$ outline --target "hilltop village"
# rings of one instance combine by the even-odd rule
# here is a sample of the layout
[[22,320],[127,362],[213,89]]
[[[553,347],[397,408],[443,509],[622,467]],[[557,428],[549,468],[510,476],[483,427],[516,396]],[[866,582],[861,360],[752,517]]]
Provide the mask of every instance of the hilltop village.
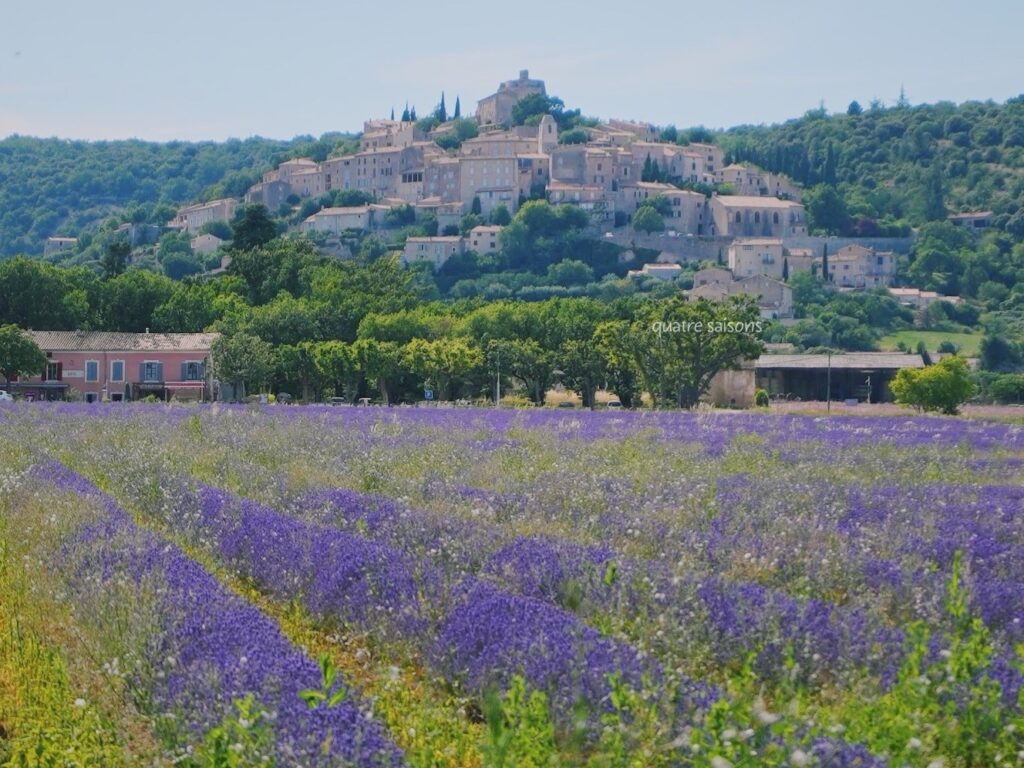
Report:
[[[829,269],[829,279],[839,288],[888,287],[897,266],[892,250],[877,250],[869,243],[840,242],[829,257],[818,238],[809,238],[800,188],[787,177],[744,164],[726,164],[724,149],[709,143],[668,141],[665,133],[651,124],[626,120],[590,121],[566,131],[545,109],[560,102],[549,98],[545,84],[522,70],[518,78],[501,83],[496,92],[478,101],[475,117],[461,118],[459,106],[451,119],[416,120],[407,108],[401,118],[366,120],[356,152],[322,160],[300,158],[284,161],[248,190],[243,200],[221,199],[182,208],[168,226],[194,235],[193,248],[203,253],[217,249],[221,239],[200,232],[213,221],[230,222],[240,204],[259,203],[273,211],[290,204],[321,199],[335,191],[356,193],[357,205],[325,205],[304,218],[298,228],[328,252],[343,256],[353,235],[394,229],[398,223],[421,224],[433,234],[404,238],[401,263],[429,262],[437,270],[453,257],[470,252],[493,254],[502,250],[501,230],[525,202],[541,199],[554,206],[570,204],[587,213],[589,232],[624,247],[623,262],[631,260],[635,244],[659,250],[657,261],[637,266],[629,275],[669,280],[680,274],[682,262],[715,261],[724,268],[695,280],[693,297],[718,298],[741,292],[759,295],[766,318],[792,317],[792,290],[783,282],[793,273]],[[521,119],[528,104],[539,110]]]

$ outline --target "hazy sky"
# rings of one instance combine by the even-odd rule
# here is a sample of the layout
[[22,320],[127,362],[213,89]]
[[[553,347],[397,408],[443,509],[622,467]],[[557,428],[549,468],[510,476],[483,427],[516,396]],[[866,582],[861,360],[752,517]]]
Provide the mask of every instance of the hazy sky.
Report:
[[422,117],[434,107],[444,89],[450,110],[459,94],[465,112],[524,67],[547,83],[548,91],[590,116],[641,119],[660,124],[724,126],[786,120],[824,102],[830,111],[844,110],[851,100],[895,102],[902,84],[912,103],[1007,98],[1024,93],[1024,0],[792,0],[780,2],[554,0],[391,2],[225,0],[0,0],[0,133],[77,138],[218,139],[256,135],[278,138],[361,129],[362,119],[401,111],[407,99]]

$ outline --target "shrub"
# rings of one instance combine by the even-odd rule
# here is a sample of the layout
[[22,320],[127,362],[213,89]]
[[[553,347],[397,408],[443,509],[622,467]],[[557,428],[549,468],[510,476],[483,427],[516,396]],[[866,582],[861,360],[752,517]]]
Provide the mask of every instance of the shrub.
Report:
[[763,389],[756,389],[754,400],[757,407],[768,407],[770,402],[768,392]]
[[937,364],[920,369],[903,369],[898,372],[892,383],[891,388],[897,402],[914,406],[920,410],[956,414],[962,404],[975,394],[976,388],[970,377],[970,372],[966,361],[960,357],[955,356],[945,358]]

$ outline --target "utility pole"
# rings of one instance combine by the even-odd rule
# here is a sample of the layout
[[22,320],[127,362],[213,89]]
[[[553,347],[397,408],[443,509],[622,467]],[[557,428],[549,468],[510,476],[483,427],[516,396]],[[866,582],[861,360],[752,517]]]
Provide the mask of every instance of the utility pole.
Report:
[[829,348],[827,355],[827,413],[830,413],[831,405],[831,364],[832,350]]

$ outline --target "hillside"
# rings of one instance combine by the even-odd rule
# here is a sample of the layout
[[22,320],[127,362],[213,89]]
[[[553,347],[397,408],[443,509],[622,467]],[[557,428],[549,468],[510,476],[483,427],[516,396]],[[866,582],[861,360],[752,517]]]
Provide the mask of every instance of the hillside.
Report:
[[137,222],[165,223],[180,204],[222,196],[240,196],[265,171],[283,160],[299,156],[324,157],[346,138],[340,134],[330,134],[317,140],[307,136],[285,141],[257,138],[202,143],[125,141],[89,142],[12,136],[0,141],[0,258],[16,254],[41,255],[46,237],[56,235],[79,236],[114,213]]
[[840,204],[819,189],[805,200],[816,226],[841,234],[873,234],[902,222],[916,226],[931,220],[944,219],[948,213],[969,210],[993,210],[996,228],[1008,228],[1020,239],[1024,233],[1024,95],[1000,104],[991,102],[943,103],[932,105],[861,108],[855,101],[845,114],[829,115],[817,110],[781,125],[736,127],[715,136],[734,162],[751,162],[773,172],[784,173],[806,187],[835,184],[841,196]]
[[[813,227],[833,233],[855,235],[904,234],[907,229],[961,210],[993,210],[996,227],[1024,237],[1024,96],[999,104],[991,102],[862,108],[854,102],[845,114],[829,115],[818,109],[781,125],[741,126],[715,133],[700,129],[662,132],[666,138],[713,140],[727,150],[729,161],[752,162],[769,171],[786,174],[810,190],[806,200]],[[175,206],[221,196],[240,196],[265,171],[288,158],[307,156],[319,161],[341,149],[351,137],[330,133],[318,139],[303,136],[289,141],[254,138],[217,143],[157,143],[138,141],[83,142],[13,136],[0,141],[0,256],[41,253],[45,239],[52,235],[81,235],[112,214],[138,222],[164,223]],[[827,189],[834,181],[839,200]]]

